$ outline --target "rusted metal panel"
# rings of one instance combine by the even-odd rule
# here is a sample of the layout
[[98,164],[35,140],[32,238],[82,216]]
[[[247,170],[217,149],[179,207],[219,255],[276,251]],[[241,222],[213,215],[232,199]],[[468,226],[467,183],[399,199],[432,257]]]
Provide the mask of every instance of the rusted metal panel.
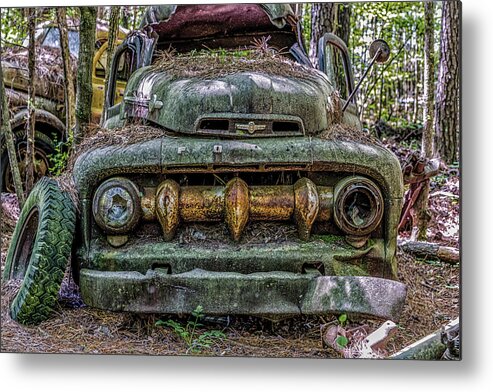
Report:
[[[330,126],[327,116],[327,105],[335,106],[334,89],[324,74],[307,76],[302,78],[289,77],[258,72],[239,72],[214,78],[210,80],[199,78],[173,78],[166,72],[157,70],[152,67],[144,67],[133,74],[128,83],[124,99],[126,103],[124,111],[128,117],[145,118],[167,129],[187,134],[197,134],[197,124],[203,117],[210,117],[211,113],[228,113],[227,118],[236,119],[238,123],[248,123],[251,114],[263,115],[265,120],[269,120],[269,116],[280,116],[286,113],[290,116],[302,119],[302,125],[308,134],[315,135]],[[160,100],[159,108],[152,105],[154,99]],[[137,96],[140,102],[134,101]]]

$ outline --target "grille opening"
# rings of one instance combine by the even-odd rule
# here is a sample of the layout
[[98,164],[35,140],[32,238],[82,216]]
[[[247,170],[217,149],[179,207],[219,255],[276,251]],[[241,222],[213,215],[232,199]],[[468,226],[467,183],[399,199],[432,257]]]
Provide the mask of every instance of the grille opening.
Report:
[[155,262],[156,263],[152,263],[151,268],[153,270],[157,270],[157,269],[161,270],[165,270],[167,274],[171,274],[172,273],[171,269],[171,265],[167,263],[163,263]]
[[292,133],[296,133],[300,132],[300,124],[296,122],[288,121],[274,121],[272,125],[272,131],[275,133],[281,133],[287,132]]
[[218,119],[219,120],[211,119],[201,120],[199,128],[203,130],[215,130],[228,131],[229,129],[229,122],[228,120],[224,120]]

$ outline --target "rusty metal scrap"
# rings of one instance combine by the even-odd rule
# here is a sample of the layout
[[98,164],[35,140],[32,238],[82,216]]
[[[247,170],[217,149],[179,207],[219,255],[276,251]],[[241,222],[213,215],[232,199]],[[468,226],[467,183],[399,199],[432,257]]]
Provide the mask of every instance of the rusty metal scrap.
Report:
[[402,166],[404,184],[412,184],[421,182],[425,181],[438,174],[440,170],[440,161],[437,159],[429,159],[419,156],[417,152],[415,152],[408,157]]
[[411,215],[411,211],[413,208],[427,181],[429,180],[440,172],[440,161],[437,159],[428,159],[421,157],[418,152],[412,152],[402,164],[402,168],[404,183],[409,185],[409,190],[406,192],[400,220],[398,227],[399,231],[403,230],[407,223],[412,219]]
[[142,216],[145,221],[159,221],[166,241],[172,240],[180,221],[187,222],[216,222],[224,220],[227,224],[233,239],[238,242],[248,221],[287,221],[294,219],[298,227],[299,234],[302,239],[309,239],[314,221],[328,221],[332,218],[333,200],[333,188],[326,186],[317,186],[310,180],[306,178],[299,179],[294,185],[266,186],[248,186],[240,177],[236,177],[223,186],[180,186],[173,180],[167,179],[156,188],[146,187],[141,198],[141,204]]

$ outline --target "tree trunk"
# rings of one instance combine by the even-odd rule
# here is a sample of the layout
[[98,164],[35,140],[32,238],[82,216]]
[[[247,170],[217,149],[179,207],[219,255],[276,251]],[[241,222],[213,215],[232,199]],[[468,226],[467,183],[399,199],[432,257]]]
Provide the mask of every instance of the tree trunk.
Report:
[[[111,63],[115,49],[119,30],[119,24],[120,6],[112,6],[111,9],[110,16],[109,31],[107,53],[107,60],[106,65],[104,95],[106,98],[106,93],[108,86],[109,82],[109,78]],[[106,109],[106,99],[103,105],[103,114]],[[104,116],[101,116],[101,123],[103,120]]]
[[[20,208],[24,205],[24,196],[21,176],[20,174],[15,146],[14,137],[11,129],[8,105],[3,78],[3,69],[0,61],[0,98],[1,96],[0,104],[1,108],[0,113],[0,133],[4,138],[7,149],[13,181]],[[0,54],[2,53],[1,46],[2,39],[1,36],[1,8],[0,11]]]
[[[434,19],[434,2],[424,2],[424,64],[423,125],[421,157],[428,159],[432,159],[434,152],[434,130],[433,126],[434,112]],[[416,225],[413,229],[411,238],[423,241],[427,240],[427,229],[430,216],[428,209],[430,182],[426,180],[414,208],[414,221]]]
[[130,28],[130,21],[129,23],[130,17],[130,6],[122,6],[122,15],[121,24],[123,28],[128,29]]
[[[335,34],[341,38],[345,42],[346,46],[349,46],[349,42],[351,26],[351,4],[338,4],[337,17],[336,15],[337,21],[335,30]],[[337,86],[345,86],[346,81],[345,78],[345,73],[341,57],[338,55],[335,59],[335,72],[337,79]]]
[[77,80],[76,113],[76,131],[74,134],[74,139],[76,146],[84,136],[86,126],[91,122],[91,107],[93,91],[92,88],[92,69],[94,53],[97,7],[80,7],[80,41]]
[[28,34],[29,38],[28,57],[28,110],[28,116],[26,124],[26,139],[27,141],[25,157],[25,187],[26,195],[28,195],[32,189],[34,184],[34,164],[35,154],[34,150],[35,130],[35,85],[34,81],[35,77],[35,62],[36,52],[35,37],[36,15],[36,8],[28,8]]
[[104,19],[105,15],[105,8],[104,6],[100,6],[98,7],[97,8],[97,13],[96,17],[101,20]]
[[75,97],[74,80],[72,72],[71,58],[68,41],[68,32],[66,16],[66,7],[57,7],[57,21],[60,33],[60,41],[62,54],[64,73],[64,90],[65,98],[66,120],[66,127],[69,140],[75,126]]
[[311,28],[310,51],[310,59],[314,65],[318,65],[317,59],[318,57],[318,40],[326,33],[335,31],[337,16],[337,5],[333,3],[312,3]]
[[458,1],[443,1],[442,6],[441,37],[440,44],[440,59],[436,95],[435,130],[436,128],[436,148],[439,154],[444,161],[449,164],[458,161],[458,138],[460,123],[460,87],[459,83],[460,61],[460,21],[461,3]]
[[349,46],[350,33],[351,29],[351,15],[352,13],[351,4],[339,4],[337,19],[336,34],[344,41],[347,46]]

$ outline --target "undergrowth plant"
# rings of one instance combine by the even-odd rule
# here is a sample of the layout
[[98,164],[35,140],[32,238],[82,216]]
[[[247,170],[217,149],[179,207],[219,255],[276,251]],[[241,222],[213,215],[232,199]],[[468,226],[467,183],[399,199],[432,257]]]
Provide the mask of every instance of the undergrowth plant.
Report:
[[49,169],[50,173],[55,176],[59,176],[66,169],[72,148],[73,144],[73,133],[69,132],[68,138],[66,142],[60,141],[55,140],[55,152],[49,155],[48,157],[52,165]]
[[[348,345],[349,341],[346,337],[342,335],[338,335],[335,341],[341,348],[345,348]],[[347,321],[348,319],[347,314],[342,314],[338,317],[338,321],[341,327],[343,328],[347,325]]]
[[176,321],[170,319],[165,321],[159,320],[154,324],[157,326],[166,326],[171,328],[175,334],[183,340],[187,347],[187,352],[199,353],[204,349],[210,348],[216,341],[224,339],[226,336],[222,331],[216,330],[211,330],[201,333],[196,329],[204,325],[198,322],[204,316],[203,311],[203,307],[199,305],[192,313],[192,315],[185,325]]

